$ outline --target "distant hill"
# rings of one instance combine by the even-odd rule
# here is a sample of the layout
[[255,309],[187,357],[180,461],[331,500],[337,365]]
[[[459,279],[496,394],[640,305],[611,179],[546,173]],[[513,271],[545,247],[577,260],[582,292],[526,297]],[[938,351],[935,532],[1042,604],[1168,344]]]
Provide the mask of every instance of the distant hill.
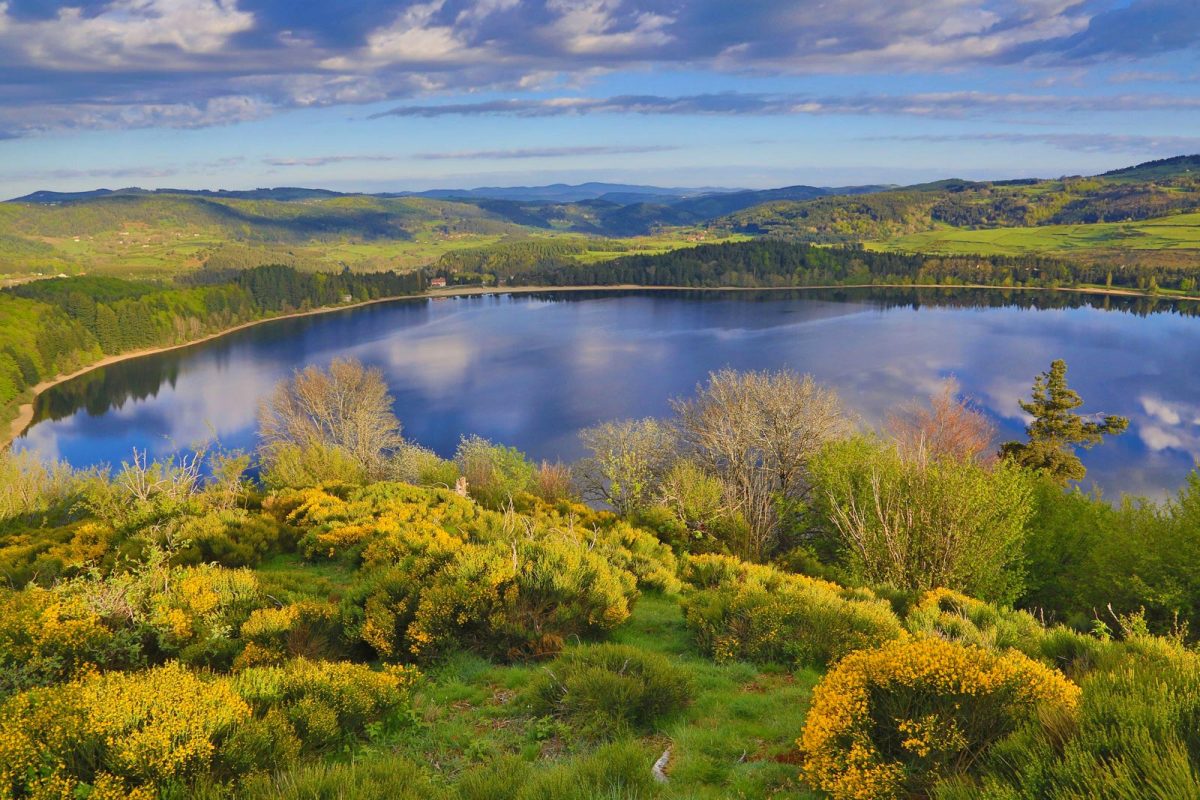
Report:
[[348,196],[344,193],[329,190],[292,187],[264,188],[249,190],[195,190],[166,188],[150,190],[134,187],[115,190],[103,189],[81,192],[58,192],[42,190],[6,202],[19,203],[55,204],[117,196],[173,195],[246,200],[273,200],[285,202],[289,201]]
[[1193,175],[1200,172],[1200,154],[1192,154],[1146,162],[1130,167],[1110,171],[1102,174],[1104,178],[1131,180],[1161,180],[1181,176]]
[[446,199],[494,199],[524,202],[559,203],[571,203],[602,198],[616,203],[643,202],[652,198],[674,200],[698,195],[730,192],[738,190],[706,187],[696,188],[670,188],[641,185],[590,182],[576,185],[554,184],[545,186],[499,187],[482,187],[471,189],[439,189],[423,191],[388,193],[381,195],[391,197],[413,196]]

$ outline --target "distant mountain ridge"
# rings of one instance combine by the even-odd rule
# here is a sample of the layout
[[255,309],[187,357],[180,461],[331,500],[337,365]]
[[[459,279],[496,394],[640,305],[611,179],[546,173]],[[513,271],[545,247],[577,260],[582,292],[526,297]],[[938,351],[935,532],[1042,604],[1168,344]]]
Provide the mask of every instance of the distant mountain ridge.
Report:
[[652,199],[675,200],[703,195],[739,192],[746,190],[714,187],[673,188],[627,184],[590,182],[581,184],[554,184],[543,186],[513,187],[481,187],[470,189],[435,189],[431,190],[366,193],[362,192],[342,192],[326,189],[295,187],[258,188],[250,190],[225,190],[128,187],[114,190],[106,188],[77,192],[63,192],[41,190],[4,202],[16,202],[49,204],[95,199],[117,195],[175,195],[247,200],[263,200],[288,201],[353,196],[368,196],[385,198],[422,197],[436,199],[490,199],[532,202],[577,202],[604,198],[616,202],[629,197],[628,202]]

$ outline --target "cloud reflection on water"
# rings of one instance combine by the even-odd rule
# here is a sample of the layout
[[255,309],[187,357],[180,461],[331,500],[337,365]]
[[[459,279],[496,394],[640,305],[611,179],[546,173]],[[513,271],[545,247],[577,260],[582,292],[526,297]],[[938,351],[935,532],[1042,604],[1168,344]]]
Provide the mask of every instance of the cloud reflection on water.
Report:
[[[87,387],[64,384],[46,402],[61,418],[39,422],[17,445],[76,463],[119,462],[136,446],[160,455],[216,433],[225,446],[253,447],[256,407],[280,378],[309,363],[325,364],[338,354],[350,354],[385,371],[408,436],[448,454],[462,433],[475,433],[520,447],[536,458],[575,458],[579,453],[575,431],[603,419],[664,415],[671,397],[689,394],[710,370],[728,366],[740,369],[794,368],[835,386],[867,424],[877,424],[899,405],[931,394],[949,376],[994,417],[1004,438],[1019,437],[1024,422],[1017,401],[1055,357],[1068,360],[1070,382],[1087,400],[1086,410],[1130,416],[1131,432],[1084,456],[1092,478],[1107,489],[1159,494],[1179,486],[1200,453],[1200,376],[1189,366],[1200,339],[1200,319],[1167,314],[1144,316],[1086,308],[1035,311],[1019,308],[882,307],[860,292],[841,302],[783,293],[633,294],[484,297],[397,303],[255,327],[195,348],[113,366]],[[111,409],[95,417],[76,403],[85,396],[89,409]]]

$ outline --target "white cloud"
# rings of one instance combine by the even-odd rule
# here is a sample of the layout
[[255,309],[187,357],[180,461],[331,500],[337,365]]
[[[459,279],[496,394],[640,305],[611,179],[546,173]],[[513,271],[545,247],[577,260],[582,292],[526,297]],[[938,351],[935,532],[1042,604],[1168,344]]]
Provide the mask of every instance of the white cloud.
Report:
[[203,56],[219,52],[232,37],[255,27],[255,15],[238,9],[236,0],[113,0],[94,14],[87,14],[82,7],[64,6],[53,19],[25,21],[10,16],[8,3],[0,4],[0,49],[22,53],[28,63],[51,69],[120,69],[164,65],[177,69],[179,55]]

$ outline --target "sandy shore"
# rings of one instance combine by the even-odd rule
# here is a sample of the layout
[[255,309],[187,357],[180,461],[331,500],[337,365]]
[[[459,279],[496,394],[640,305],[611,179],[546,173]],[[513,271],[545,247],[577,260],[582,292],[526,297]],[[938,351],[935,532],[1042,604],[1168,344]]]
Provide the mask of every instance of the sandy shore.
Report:
[[[38,384],[32,390],[34,398],[50,388],[95,370],[115,363],[201,344],[244,329],[276,321],[353,309],[375,304],[425,298],[438,298],[500,294],[522,294],[552,292],[651,291],[811,291],[818,290],[892,288],[917,289],[980,289],[1010,291],[1040,291],[1135,297],[1151,297],[1146,293],[1133,290],[1109,288],[1037,287],[1005,287],[977,284],[956,286],[900,284],[829,285],[794,287],[717,287],[649,286],[623,284],[598,286],[551,286],[453,287],[431,290],[421,295],[407,295],[371,300],[358,303],[320,308],[254,320],[181,344],[140,350],[107,357],[69,374],[61,375]],[[33,402],[19,406],[17,415],[0,434],[0,448],[6,447],[26,430],[33,419]],[[1200,296],[1159,295],[1164,300],[1200,300]]]

